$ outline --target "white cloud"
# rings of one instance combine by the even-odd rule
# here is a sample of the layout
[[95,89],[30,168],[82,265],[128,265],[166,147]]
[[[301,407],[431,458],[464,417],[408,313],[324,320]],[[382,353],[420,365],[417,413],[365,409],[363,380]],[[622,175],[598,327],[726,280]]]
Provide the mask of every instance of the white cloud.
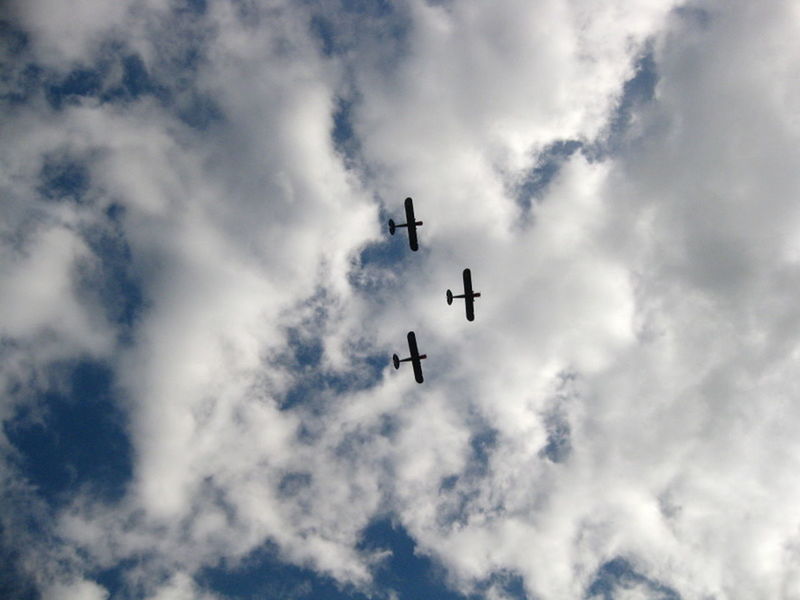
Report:
[[162,586],[152,595],[148,597],[148,600],[214,600],[217,596],[199,589],[190,576],[184,573],[176,573],[166,584]]
[[[205,20],[172,20],[166,8],[133,3],[94,13],[86,0],[61,41],[46,2],[34,2],[19,22],[34,31],[37,56],[61,70],[62,59],[92,61],[96,40],[116,35],[142,51],[153,77],[171,74],[160,15],[176,30],[171,57],[200,29],[201,58],[172,85],[181,99],[189,87],[213,101],[222,115],[201,132],[180,121],[180,104],[144,98],[121,107],[88,99],[56,114],[39,102],[16,108],[20,153],[3,152],[12,231],[34,221],[23,255],[3,244],[3,334],[32,346],[46,327],[74,353],[90,352],[113,361],[131,421],[135,476],[126,499],[110,506],[80,496],[59,518],[59,535],[88,554],[88,564],[110,566],[122,558],[145,557],[135,578],[154,599],[198,597],[192,573],[225,557],[231,565],[267,541],[277,544],[281,558],[366,586],[373,556],[357,551],[358,535],[374,515],[391,513],[464,591],[498,571],[520,574],[529,593],[544,598],[582,597],[603,563],[622,556],[643,576],[689,597],[787,598],[797,591],[797,519],[796,373],[797,206],[797,11],[787,2],[698,4],[676,12],[671,2],[422,3],[399,3],[388,20],[285,4],[211,3]],[[126,208],[121,225],[146,302],[127,346],[115,346],[114,330],[75,290],[74,264],[94,259],[82,235],[112,203]],[[558,140],[602,141],[636,62],[651,42],[659,81],[652,102],[639,107],[617,153],[592,162],[576,151],[529,210],[517,199],[517,190],[544,149]],[[388,367],[367,390],[315,389],[314,403],[279,409],[292,386],[359,368],[349,362],[365,355],[405,352],[405,332],[414,329],[426,354],[424,387]],[[396,215],[408,194],[416,201],[423,249],[389,268],[358,264],[358,250],[381,237],[377,205]],[[37,180],[44,155],[55,152],[79,154],[90,166],[90,201],[80,206],[37,201]],[[330,136],[339,95],[353,99],[350,117],[360,148],[352,163],[337,153]],[[475,323],[465,322],[461,306],[445,306],[444,288],[457,288],[467,265],[480,292]],[[323,58],[309,32],[309,12],[327,17],[346,52]],[[291,357],[288,329],[321,343],[321,364],[301,369]],[[547,458],[548,415],[556,412],[568,427],[570,451],[557,463]],[[362,268],[384,285],[374,296],[349,285]],[[644,583],[616,589],[619,598],[649,597]],[[101,599],[104,590],[84,580],[70,591]]]
[[78,62],[91,56],[98,46],[109,39],[111,30],[124,24],[131,2],[99,3],[93,0],[79,0],[66,4],[58,1],[42,0],[35,2],[25,2],[13,0],[7,8],[8,14],[33,36],[42,60],[61,66],[67,66],[72,62]]
[[108,591],[92,581],[81,580],[68,583],[61,583],[55,584],[46,588],[43,594],[44,600],[106,600],[109,596]]

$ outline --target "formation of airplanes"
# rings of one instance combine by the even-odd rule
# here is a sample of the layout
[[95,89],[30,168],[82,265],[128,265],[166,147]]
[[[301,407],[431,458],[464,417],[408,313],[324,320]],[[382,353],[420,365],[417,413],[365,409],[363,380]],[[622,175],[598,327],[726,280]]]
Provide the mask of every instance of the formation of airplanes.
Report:
[[[412,251],[417,251],[419,247],[418,242],[417,228],[423,225],[423,221],[417,221],[414,214],[413,200],[409,196],[404,203],[406,223],[396,224],[392,218],[388,219],[388,227],[390,235],[394,235],[397,229],[405,227],[408,231],[409,246]],[[454,295],[450,289],[446,289],[446,300],[448,305],[452,305],[454,299],[464,299],[466,316],[468,321],[475,321],[474,306],[475,298],[480,297],[480,292],[475,292],[472,286],[471,269],[465,268],[462,273],[464,292],[463,294]],[[393,354],[392,358],[394,369],[399,369],[402,362],[411,362],[415,379],[420,385],[424,380],[422,370],[421,361],[427,358],[427,355],[419,353],[415,332],[411,331],[406,334],[410,357],[400,359],[397,354]]]

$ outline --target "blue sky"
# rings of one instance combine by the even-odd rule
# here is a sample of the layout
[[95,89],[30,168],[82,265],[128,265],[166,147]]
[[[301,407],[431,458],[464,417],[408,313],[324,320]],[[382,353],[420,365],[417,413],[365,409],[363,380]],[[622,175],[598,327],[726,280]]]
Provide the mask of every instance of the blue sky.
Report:
[[[10,1],[0,19],[0,298],[0,597],[15,599],[256,599],[634,600],[790,598],[800,594],[800,530],[796,396],[799,276],[797,18],[791,2],[540,2],[336,1],[134,0],[119,2]],[[462,268],[471,267],[479,297],[474,323],[444,302],[446,288],[458,289]],[[390,364],[412,329],[426,355],[424,385]],[[410,253],[404,234],[388,236],[386,221],[400,218],[405,196],[415,197],[421,250]]]

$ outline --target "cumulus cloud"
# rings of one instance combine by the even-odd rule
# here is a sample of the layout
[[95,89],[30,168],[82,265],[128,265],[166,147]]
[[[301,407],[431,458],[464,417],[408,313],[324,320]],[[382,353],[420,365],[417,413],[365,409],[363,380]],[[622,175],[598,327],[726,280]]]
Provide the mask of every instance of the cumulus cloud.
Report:
[[44,592],[43,597],[47,599],[80,600],[106,600],[109,594],[100,586],[93,582],[83,580],[67,584],[59,583],[47,588]]
[[[6,422],[26,405],[46,410],[47,372],[57,361],[91,358],[109,365],[133,450],[133,479],[113,503],[76,488],[65,504],[37,517],[60,547],[39,584],[45,597],[107,598],[109,591],[93,578],[104,569],[122,569],[126,592],[152,598],[217,597],[196,577],[205,567],[237,567],[266,544],[282,559],[383,597],[372,577],[387,554],[361,545],[366,526],[387,515],[403,527],[458,591],[505,598],[504,577],[518,577],[525,594],[543,598],[789,598],[799,593],[795,425],[797,234],[797,11],[790,3],[548,2],[405,2],[394,4],[247,2],[78,4],[67,25],[51,3],[39,0],[9,10],[11,28],[23,34],[3,84],[10,115],[1,150],[4,198],[0,276]],[[386,239],[381,218],[401,214],[404,197],[415,197],[422,251],[408,254],[401,235]],[[427,355],[424,386],[387,363],[411,329]],[[481,294],[474,324],[443,300],[468,265]],[[638,64],[658,83],[633,103]],[[25,475],[9,457],[2,468],[5,482]],[[38,65],[37,78],[22,85],[23,64]]]
[[156,591],[154,595],[150,596],[148,600],[215,600],[217,596],[203,591],[194,583],[190,576],[184,573],[177,573],[164,585]]

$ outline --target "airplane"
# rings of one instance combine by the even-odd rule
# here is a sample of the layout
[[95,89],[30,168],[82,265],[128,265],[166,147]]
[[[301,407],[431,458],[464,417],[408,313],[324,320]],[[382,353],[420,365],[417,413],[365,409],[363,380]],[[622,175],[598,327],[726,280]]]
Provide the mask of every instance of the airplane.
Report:
[[407,335],[409,350],[411,357],[400,360],[397,354],[393,354],[392,358],[395,369],[399,369],[401,362],[406,362],[411,361],[416,382],[420,384],[424,382],[421,365],[421,360],[428,358],[425,354],[420,355],[418,349],[415,334],[412,330]]
[[447,304],[452,306],[453,298],[465,298],[466,319],[470,321],[474,321],[474,299],[482,295],[478,292],[474,292],[472,288],[471,273],[470,268],[465,268],[463,271],[463,278],[464,294],[454,296],[450,289],[447,289],[446,294]]
[[418,244],[416,228],[423,225],[423,221],[415,221],[412,198],[409,197],[405,199],[405,204],[406,223],[402,224],[397,224],[391,219],[389,219],[388,224],[390,234],[394,235],[397,228],[408,227],[409,243],[412,251],[418,251]]

